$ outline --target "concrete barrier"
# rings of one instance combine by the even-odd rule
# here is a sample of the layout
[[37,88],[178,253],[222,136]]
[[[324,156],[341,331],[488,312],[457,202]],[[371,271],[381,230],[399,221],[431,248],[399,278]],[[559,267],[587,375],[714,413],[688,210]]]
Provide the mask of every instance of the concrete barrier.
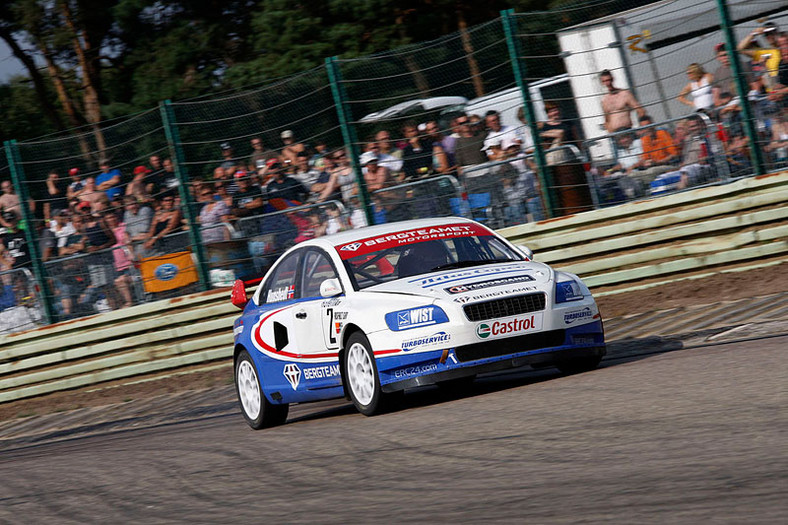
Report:
[[[747,270],[771,264],[788,254],[788,172],[739,180],[728,185],[703,188],[668,196],[500,230],[505,236],[516,243],[528,245],[536,254],[536,259],[581,275],[597,294],[613,287],[642,287],[643,283],[732,270],[746,264]],[[161,374],[178,373],[186,367],[212,367],[232,355],[232,321],[239,312],[229,302],[229,289],[221,289],[143,305],[0,337],[0,403],[105,382]]]

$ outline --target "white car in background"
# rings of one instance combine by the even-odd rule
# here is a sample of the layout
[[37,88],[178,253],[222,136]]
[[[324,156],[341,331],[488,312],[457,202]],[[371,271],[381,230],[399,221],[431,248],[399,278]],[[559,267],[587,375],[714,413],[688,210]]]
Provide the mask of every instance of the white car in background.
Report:
[[242,412],[249,425],[256,429],[285,422],[289,404],[343,397],[350,398],[361,413],[370,416],[386,409],[398,393],[412,387],[432,384],[457,386],[469,383],[479,373],[524,366],[555,366],[568,373],[595,369],[606,350],[601,316],[588,289],[576,275],[555,271],[547,265],[531,261],[529,250],[516,247],[485,226],[470,220],[454,217],[400,222],[344,232],[307,241],[287,250],[269,271],[250,300],[241,281],[235,283],[232,301],[244,311],[235,323],[235,381]]

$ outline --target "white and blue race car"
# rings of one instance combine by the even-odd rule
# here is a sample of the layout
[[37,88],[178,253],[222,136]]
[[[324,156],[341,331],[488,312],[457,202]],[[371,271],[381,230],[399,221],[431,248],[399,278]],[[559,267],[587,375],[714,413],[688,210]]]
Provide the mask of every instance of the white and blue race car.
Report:
[[236,388],[244,417],[255,430],[285,422],[289,404],[346,397],[366,416],[386,410],[394,398],[407,388],[433,384],[452,386],[469,383],[479,373],[524,366],[555,366],[568,373],[595,369],[605,352],[602,320],[592,295],[578,277],[530,260],[530,250],[515,246],[480,223],[460,218],[442,218],[402,222],[354,230],[303,242],[285,252],[268,272],[250,300],[241,281],[235,283],[231,301],[244,312],[234,323],[234,355]]

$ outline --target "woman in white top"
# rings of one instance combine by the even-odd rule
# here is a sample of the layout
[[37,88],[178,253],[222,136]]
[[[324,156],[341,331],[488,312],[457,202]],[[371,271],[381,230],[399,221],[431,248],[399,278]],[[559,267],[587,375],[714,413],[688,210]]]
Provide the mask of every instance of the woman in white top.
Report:
[[[688,67],[687,74],[690,81],[682,90],[677,99],[686,105],[693,107],[696,110],[709,110],[713,108],[714,104],[712,90],[714,77],[711,73],[707,73],[699,63],[693,63]],[[692,97],[691,102],[686,96],[691,93]]]

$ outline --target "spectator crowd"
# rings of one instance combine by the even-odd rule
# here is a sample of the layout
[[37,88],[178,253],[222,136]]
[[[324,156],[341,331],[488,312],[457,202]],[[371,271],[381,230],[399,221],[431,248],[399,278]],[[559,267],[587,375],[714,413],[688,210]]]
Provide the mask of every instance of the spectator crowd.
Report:
[[[258,274],[282,251],[296,242],[368,224],[348,149],[301,141],[292,130],[283,130],[275,146],[254,135],[247,144],[224,142],[215,145],[217,160],[203,176],[192,173],[183,189],[172,159],[151,155],[146,163],[134,167],[114,166],[110,159],[101,159],[93,170],[75,166],[47,173],[43,197],[29,203],[37,219],[34,224],[21,224],[20,199],[10,180],[2,180],[0,200],[0,311],[31,297],[30,281],[21,270],[32,266],[25,229],[33,229],[61,318],[129,306],[141,300],[138,267],[141,261],[189,249],[187,211],[195,218],[204,244],[215,253],[241,243]],[[566,213],[590,203],[576,188],[589,186],[581,167],[580,180],[563,167],[579,164],[583,141],[575,123],[562,117],[561,105],[548,101],[545,105],[546,119],[535,126],[538,136],[533,137],[522,107],[518,114],[519,126],[504,126],[499,113],[491,109],[483,115],[455,113],[446,121],[406,121],[395,129],[377,129],[361,143],[359,161],[374,224],[437,214],[465,214],[501,227],[545,218],[544,191],[559,191],[559,212]],[[614,141],[614,164],[590,171],[593,188],[601,203],[616,202],[714,181],[723,176],[721,165],[733,176],[751,171],[745,125],[730,66],[730,51],[722,43],[715,47],[717,65],[713,73],[697,62],[687,66],[688,83],[676,98],[693,112],[683,120],[656,123],[629,90],[617,88],[614,72],[605,70],[599,74],[605,130]],[[788,163],[788,35],[767,23],[748,34],[735,50],[743,56],[748,97],[756,117],[758,134],[769,161],[776,166]],[[533,158],[536,141],[541,144],[550,172],[546,178],[551,188],[541,188]],[[186,210],[182,198],[188,195],[194,209]]]

